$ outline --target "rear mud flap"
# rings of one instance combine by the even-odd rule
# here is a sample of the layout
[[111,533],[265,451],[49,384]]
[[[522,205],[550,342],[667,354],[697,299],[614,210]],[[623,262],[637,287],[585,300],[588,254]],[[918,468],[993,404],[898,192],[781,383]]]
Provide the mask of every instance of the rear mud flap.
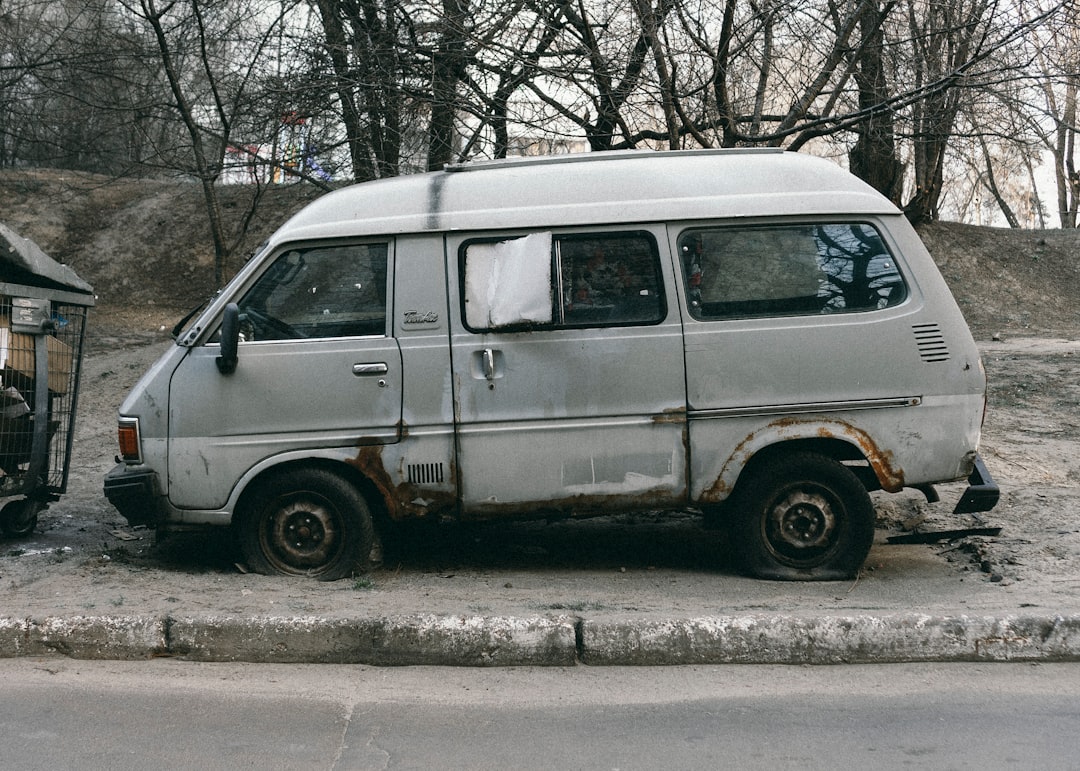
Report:
[[964,491],[953,512],[954,514],[983,512],[991,509],[998,503],[1000,496],[1000,489],[986,467],[981,457],[977,455],[975,461],[974,467],[968,479],[969,487]]

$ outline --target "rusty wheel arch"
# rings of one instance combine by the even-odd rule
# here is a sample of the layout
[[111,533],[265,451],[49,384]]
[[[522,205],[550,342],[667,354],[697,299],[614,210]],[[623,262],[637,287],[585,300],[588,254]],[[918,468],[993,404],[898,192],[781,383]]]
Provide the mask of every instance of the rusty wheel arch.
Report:
[[846,461],[859,465],[847,465],[869,491],[879,490],[882,486],[875,471],[866,455],[854,444],[839,438],[795,438],[773,443],[762,448],[749,458],[740,473],[736,485],[742,480],[749,477],[749,473],[760,465],[767,463],[780,456],[801,453],[814,453],[842,463]]
[[286,461],[263,470],[248,482],[238,499],[231,518],[234,528],[238,520],[238,514],[242,512],[258,489],[267,479],[287,471],[297,469],[323,469],[336,474],[357,488],[369,507],[377,529],[386,518],[386,508],[385,501],[374,483],[355,467],[347,463],[324,458],[310,458]]

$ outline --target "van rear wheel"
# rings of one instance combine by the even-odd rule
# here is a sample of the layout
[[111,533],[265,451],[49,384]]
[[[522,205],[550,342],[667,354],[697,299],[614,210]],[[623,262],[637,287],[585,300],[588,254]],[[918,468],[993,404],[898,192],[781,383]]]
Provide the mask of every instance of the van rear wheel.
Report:
[[864,486],[852,471],[831,458],[811,453],[799,453],[774,458],[751,470],[749,478],[741,480],[732,500],[736,546],[743,568],[751,576],[777,580],[841,580],[853,578],[861,567],[873,542],[875,519],[873,504]]
[[336,580],[364,571],[373,545],[374,533],[370,510],[362,494],[349,482],[337,474],[324,469],[295,469],[269,479],[256,490],[240,514],[238,522],[238,536],[241,549],[250,569],[263,574],[305,575],[326,581]]

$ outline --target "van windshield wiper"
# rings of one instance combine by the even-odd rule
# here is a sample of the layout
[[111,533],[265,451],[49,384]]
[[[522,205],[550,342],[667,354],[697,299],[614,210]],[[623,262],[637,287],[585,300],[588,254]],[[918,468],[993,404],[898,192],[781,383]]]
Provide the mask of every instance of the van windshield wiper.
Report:
[[178,339],[181,333],[191,319],[205,308],[209,303],[212,298],[207,298],[201,302],[178,321],[171,331],[171,335],[174,340]]

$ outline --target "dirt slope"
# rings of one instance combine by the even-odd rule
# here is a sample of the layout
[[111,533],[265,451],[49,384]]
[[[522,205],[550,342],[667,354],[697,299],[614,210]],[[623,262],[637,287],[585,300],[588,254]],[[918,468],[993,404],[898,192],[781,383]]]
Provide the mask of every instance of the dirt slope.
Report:
[[1080,328],[1080,241],[1080,231],[1024,231],[970,226],[951,223],[934,223],[921,229],[920,234],[948,282],[977,338],[984,339],[994,335],[1042,335],[1070,337]]
[[[102,311],[153,307],[187,308],[195,305],[214,291],[213,250],[201,188],[195,183],[179,181],[112,180],[97,176],[47,171],[1,171],[0,176],[0,219],[20,234],[32,239],[54,258],[69,265],[95,288]],[[223,213],[234,249],[226,271],[229,276],[279,224],[318,193],[308,186],[278,186],[261,190],[237,186],[220,188]],[[258,215],[245,229],[244,223],[255,195],[260,196]]]

